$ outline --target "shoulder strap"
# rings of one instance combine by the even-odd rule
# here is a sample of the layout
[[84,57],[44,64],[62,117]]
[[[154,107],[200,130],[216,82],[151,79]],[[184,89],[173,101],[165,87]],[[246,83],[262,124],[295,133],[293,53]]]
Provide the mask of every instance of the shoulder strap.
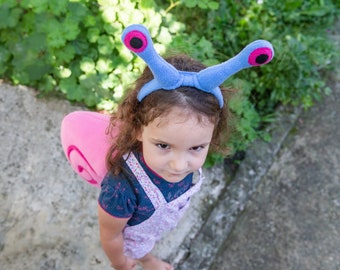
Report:
[[154,207],[156,208],[167,203],[163,195],[156,185],[154,184],[144,170],[134,154],[130,153],[131,154],[125,154],[123,157],[130,169],[134,174],[144,190],[151,201]]

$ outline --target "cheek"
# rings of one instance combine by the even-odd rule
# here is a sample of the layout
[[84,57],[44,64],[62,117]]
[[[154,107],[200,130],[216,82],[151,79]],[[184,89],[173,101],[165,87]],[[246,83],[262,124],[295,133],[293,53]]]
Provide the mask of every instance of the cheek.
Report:
[[166,162],[161,158],[154,153],[149,151],[145,151],[144,153],[143,151],[143,157],[145,162],[150,169],[154,172],[159,175],[161,175],[162,170],[166,167]]
[[148,144],[149,143],[145,143],[143,144],[142,145],[143,157],[145,161],[148,165],[156,165],[161,163],[161,158],[160,158],[158,153],[157,152],[157,148],[152,145]]
[[202,167],[205,161],[207,156],[208,150],[205,151],[205,152],[200,155],[200,156],[196,158],[193,164],[192,164],[195,169],[198,169]]

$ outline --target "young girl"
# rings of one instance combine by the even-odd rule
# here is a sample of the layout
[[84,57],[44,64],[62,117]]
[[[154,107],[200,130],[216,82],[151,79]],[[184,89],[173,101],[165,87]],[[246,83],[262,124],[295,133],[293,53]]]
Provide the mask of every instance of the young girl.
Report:
[[[228,93],[218,86],[227,78],[242,68],[269,62],[273,55],[272,47],[267,44],[246,49],[236,57],[237,61],[231,60],[215,67],[207,68],[200,63],[184,55],[172,57],[165,61],[155,52],[148,32],[142,25],[133,25],[124,30],[122,38],[124,44],[146,62],[148,66],[137,81],[134,89],[130,91],[111,118],[109,132],[119,126],[120,133],[112,139],[113,143],[107,157],[109,172],[102,183],[98,209],[101,245],[115,270],[132,270],[139,263],[145,270],[167,270],[174,269],[171,265],[155,257],[151,253],[154,244],[165,232],[174,228],[188,206],[192,195],[198,191],[202,181],[201,168],[211,147],[217,149],[228,134],[229,114],[223,94]],[[197,183],[193,184],[193,174],[198,170],[200,177]],[[245,54],[247,54],[247,64],[240,63]],[[260,52],[251,58],[250,54],[260,48]]]

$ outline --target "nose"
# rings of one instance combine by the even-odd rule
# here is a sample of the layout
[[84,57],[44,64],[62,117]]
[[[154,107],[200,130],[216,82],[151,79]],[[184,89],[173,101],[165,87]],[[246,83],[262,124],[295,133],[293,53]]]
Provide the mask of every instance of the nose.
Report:
[[181,173],[186,171],[189,165],[189,163],[186,157],[187,156],[182,154],[178,154],[173,156],[170,162],[170,169],[175,173]]

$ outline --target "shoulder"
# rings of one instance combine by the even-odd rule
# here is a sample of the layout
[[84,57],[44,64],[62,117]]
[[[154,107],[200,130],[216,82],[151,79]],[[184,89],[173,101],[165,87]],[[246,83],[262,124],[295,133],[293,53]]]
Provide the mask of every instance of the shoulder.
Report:
[[98,201],[102,209],[111,215],[119,217],[130,217],[134,211],[137,204],[136,200],[136,196],[131,185],[131,179],[127,179],[130,177],[122,173],[117,175],[113,175],[109,173],[103,181],[101,186],[101,190]]
[[123,173],[121,173],[117,175],[113,175],[112,173],[108,173],[104,179],[101,184],[101,189],[104,190],[114,190],[126,192],[132,191],[132,188],[130,182],[133,181],[133,176]]

